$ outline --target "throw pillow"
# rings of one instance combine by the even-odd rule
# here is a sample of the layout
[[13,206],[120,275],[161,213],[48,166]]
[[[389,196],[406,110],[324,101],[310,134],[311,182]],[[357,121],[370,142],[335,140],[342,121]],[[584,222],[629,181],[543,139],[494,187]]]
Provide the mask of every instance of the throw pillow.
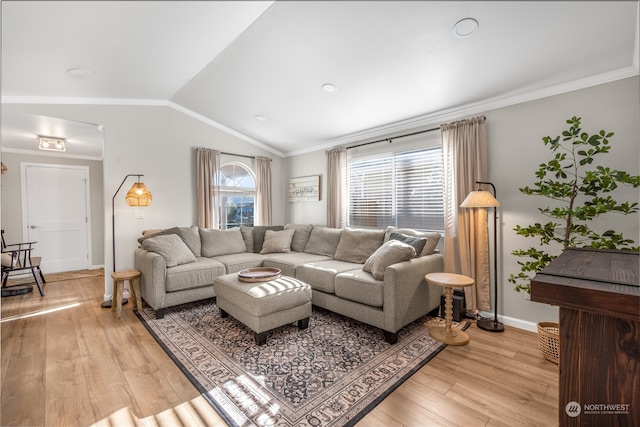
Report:
[[244,226],[240,226],[240,230],[244,240],[247,252],[250,253],[254,252],[253,228],[254,227]]
[[384,274],[387,267],[394,264],[408,260],[416,256],[415,248],[412,246],[397,240],[389,240],[374,252],[366,261],[363,267],[363,270],[372,274],[375,279],[380,280],[384,280]]
[[385,230],[379,230],[349,229],[344,229],[341,236],[335,252],[334,259],[342,261],[357,263],[362,264],[382,245],[385,235]]
[[226,230],[212,229],[205,229],[201,228],[199,229],[202,247],[201,251],[203,257],[212,257],[222,255],[240,253],[246,252],[246,246],[239,228],[234,228]]
[[284,226],[253,226],[253,236],[254,248],[253,253],[260,253],[263,245],[264,239],[265,234],[267,230],[278,231],[283,230]]
[[172,267],[197,261],[196,257],[179,236],[175,234],[168,234],[166,235],[157,235],[144,240],[142,243],[142,247],[148,251],[157,253],[162,256],[165,260],[167,267]]
[[414,247],[416,251],[416,254],[421,254],[427,242],[427,238],[423,237],[413,237],[402,233],[392,232],[390,235],[389,240],[398,240],[404,243],[406,243]]
[[309,239],[311,232],[313,228],[313,225],[288,224],[284,226],[285,230],[291,229],[295,230],[291,245],[291,250],[298,252],[304,252],[305,247]]
[[316,227],[314,226],[312,230],[308,241],[303,252],[307,253],[326,256],[333,257],[339,242],[341,234],[343,230],[341,229],[325,227]]
[[138,243],[142,244],[144,240],[154,237],[162,235],[175,234],[182,238],[181,232],[178,227],[167,228],[169,229],[148,230],[144,230],[142,237],[138,238]]
[[417,256],[423,256],[433,254],[441,237],[440,233],[436,232],[432,232],[426,231],[424,232],[406,228],[396,228],[392,226],[388,226],[386,231],[385,242],[390,239],[390,234],[393,232],[405,234],[411,236],[419,237],[423,237],[427,239],[427,242],[422,252],[417,254]]
[[262,248],[260,252],[261,254],[276,253],[287,253],[291,251],[291,246],[292,240],[295,230],[290,228],[289,230],[283,230],[279,231],[267,230]]

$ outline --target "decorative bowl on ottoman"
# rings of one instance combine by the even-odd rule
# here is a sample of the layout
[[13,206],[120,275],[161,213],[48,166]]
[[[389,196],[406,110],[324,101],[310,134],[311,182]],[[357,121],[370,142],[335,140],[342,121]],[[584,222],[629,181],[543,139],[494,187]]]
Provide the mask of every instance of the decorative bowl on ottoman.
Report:
[[273,280],[279,278],[281,274],[281,270],[279,268],[259,267],[254,268],[250,268],[242,270],[238,272],[238,279],[243,282],[263,282]]

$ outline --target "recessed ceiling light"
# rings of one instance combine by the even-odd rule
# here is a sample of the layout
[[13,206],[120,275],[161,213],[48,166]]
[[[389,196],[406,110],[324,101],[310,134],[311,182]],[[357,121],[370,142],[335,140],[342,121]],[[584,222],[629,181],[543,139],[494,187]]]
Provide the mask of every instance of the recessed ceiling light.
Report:
[[261,115],[256,115],[255,118],[258,121],[263,122],[267,121],[266,117],[265,117]]
[[81,68],[72,68],[67,70],[67,71],[70,75],[77,76],[86,76],[92,73],[91,72],[89,69]]
[[337,88],[335,85],[328,83],[322,85],[322,90],[326,93],[332,94],[337,92]]
[[479,26],[478,21],[472,18],[466,18],[459,21],[454,25],[453,32],[454,35],[459,38],[464,38],[469,36],[475,32]]

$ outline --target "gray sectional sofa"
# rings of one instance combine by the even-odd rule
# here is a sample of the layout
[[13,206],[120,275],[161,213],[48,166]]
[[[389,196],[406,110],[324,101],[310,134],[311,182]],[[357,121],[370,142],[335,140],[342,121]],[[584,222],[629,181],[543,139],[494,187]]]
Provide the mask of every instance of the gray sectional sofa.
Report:
[[426,273],[443,271],[443,257],[436,249],[441,234],[389,227],[385,230],[353,229],[341,229],[299,224],[288,224],[284,226],[243,227],[226,230],[205,229],[194,226],[144,232],[135,255],[135,268],[141,272],[141,296],[156,312],[156,317],[161,319],[165,308],[215,296],[213,282],[217,276],[233,273],[252,267],[275,267],[281,269],[283,275],[294,277],[312,286],[312,304],[382,329],[388,342],[397,342],[397,333],[401,328],[438,307],[440,303],[441,287],[427,284],[424,278]]

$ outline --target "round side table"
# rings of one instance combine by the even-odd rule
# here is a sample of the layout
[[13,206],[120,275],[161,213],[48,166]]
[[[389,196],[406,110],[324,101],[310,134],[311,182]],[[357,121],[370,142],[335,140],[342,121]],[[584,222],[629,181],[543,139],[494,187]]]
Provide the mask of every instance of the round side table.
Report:
[[461,330],[452,328],[453,308],[453,297],[452,299],[453,288],[467,287],[474,285],[474,280],[467,276],[450,273],[430,273],[425,276],[425,280],[431,284],[442,286],[445,288],[445,327],[440,326],[431,328],[429,332],[431,337],[446,344],[455,345],[466,345],[469,341],[469,337],[467,333]]

